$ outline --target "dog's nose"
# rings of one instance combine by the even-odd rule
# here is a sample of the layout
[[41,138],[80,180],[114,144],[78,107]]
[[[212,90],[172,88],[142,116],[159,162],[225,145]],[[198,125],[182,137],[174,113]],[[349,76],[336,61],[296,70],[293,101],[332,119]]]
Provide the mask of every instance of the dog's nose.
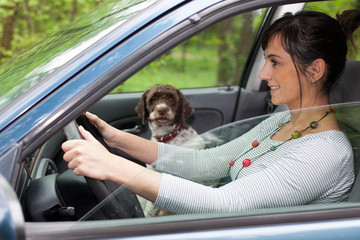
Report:
[[155,111],[157,115],[160,116],[166,116],[171,111],[168,105],[164,103],[159,103],[161,104],[157,104],[154,109],[154,113]]
[[162,108],[158,109],[158,111],[159,115],[164,115],[168,112],[168,108]]

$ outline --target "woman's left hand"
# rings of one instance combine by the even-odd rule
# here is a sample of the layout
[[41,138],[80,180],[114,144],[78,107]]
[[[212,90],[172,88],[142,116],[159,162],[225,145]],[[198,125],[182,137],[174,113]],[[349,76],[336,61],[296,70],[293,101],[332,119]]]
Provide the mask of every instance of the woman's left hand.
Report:
[[87,131],[80,125],[79,130],[84,139],[69,140],[62,144],[62,148],[64,152],[63,159],[67,162],[70,169],[73,169],[75,174],[89,177],[101,180],[108,180],[108,175],[112,168],[115,162],[114,159],[115,155],[111,153]]

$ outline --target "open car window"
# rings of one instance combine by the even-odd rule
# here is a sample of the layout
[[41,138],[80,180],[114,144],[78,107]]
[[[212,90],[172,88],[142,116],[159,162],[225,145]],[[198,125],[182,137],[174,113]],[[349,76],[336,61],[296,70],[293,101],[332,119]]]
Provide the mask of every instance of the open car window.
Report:
[[145,91],[147,89],[156,84],[169,84],[180,89],[189,88],[220,87],[218,86],[238,85],[243,71],[261,26],[269,9],[265,8],[237,15],[222,21],[214,25],[182,43],[164,54],[112,91],[112,93]]

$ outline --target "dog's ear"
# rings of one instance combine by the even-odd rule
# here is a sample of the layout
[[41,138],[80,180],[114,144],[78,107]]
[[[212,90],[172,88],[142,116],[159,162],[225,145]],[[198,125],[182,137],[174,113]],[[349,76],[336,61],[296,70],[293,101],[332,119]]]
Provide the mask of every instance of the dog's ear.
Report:
[[189,126],[186,122],[187,119],[191,116],[194,111],[195,110],[191,107],[189,102],[185,97],[181,91],[177,89],[177,91],[179,98],[179,108],[180,118],[179,120],[183,128],[188,129],[189,127]]
[[150,90],[146,90],[142,95],[138,104],[135,108],[135,111],[142,120],[142,124],[145,124],[147,122],[149,115],[148,111],[146,107],[146,99],[148,95],[149,91]]

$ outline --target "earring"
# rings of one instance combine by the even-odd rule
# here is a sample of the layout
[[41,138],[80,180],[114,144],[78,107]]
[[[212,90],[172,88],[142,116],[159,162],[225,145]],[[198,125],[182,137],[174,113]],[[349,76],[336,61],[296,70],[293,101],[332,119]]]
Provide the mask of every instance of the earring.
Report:
[[312,78],[311,81],[312,84],[315,84],[316,82],[314,78]]

